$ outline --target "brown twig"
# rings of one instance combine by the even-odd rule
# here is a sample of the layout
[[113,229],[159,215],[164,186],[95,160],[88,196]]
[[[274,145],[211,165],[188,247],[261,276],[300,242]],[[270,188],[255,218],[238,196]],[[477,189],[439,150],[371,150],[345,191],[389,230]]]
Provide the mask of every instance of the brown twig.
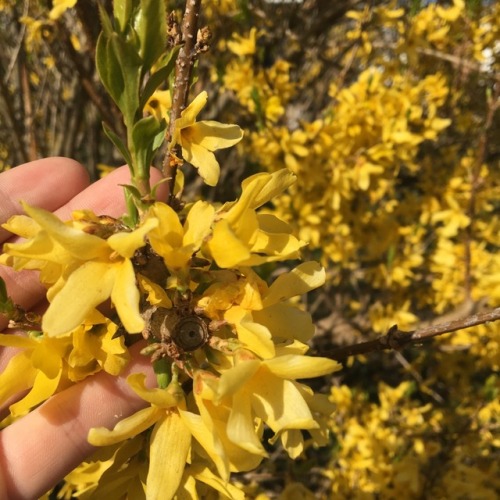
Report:
[[[71,41],[70,32],[68,28],[62,20],[58,24],[59,31],[66,53],[73,64],[78,74],[82,86],[87,95],[99,112],[102,118],[111,129],[121,137],[125,136],[123,121],[118,109],[110,99],[104,98],[99,91],[99,88],[95,82],[93,76],[93,69],[86,67],[85,58],[75,50]],[[62,61],[63,54],[59,54],[59,60]]]
[[[0,68],[0,95],[5,106],[5,110],[2,114],[9,123],[10,136],[14,145],[13,150],[14,157],[17,164],[25,163],[29,160],[23,139],[23,131],[20,125],[19,119],[16,116],[16,111],[13,104],[13,97],[10,92],[2,77],[2,72]],[[3,111],[2,107],[0,105],[0,110]]]
[[[182,110],[186,107],[189,91],[189,86],[192,70],[198,53],[196,49],[199,16],[201,0],[187,0],[181,27],[181,42],[183,45],[180,50],[176,62],[175,77],[173,85],[173,94],[169,128],[167,132],[167,142],[171,143],[175,130],[175,121],[180,117]],[[167,148],[167,153],[163,162],[163,172],[166,179],[167,201],[171,205],[173,202],[175,181],[178,164],[182,161],[182,153],[181,148],[178,144],[173,147],[169,144]]]
[[38,147],[35,133],[33,109],[32,105],[31,92],[28,69],[25,63],[26,62],[24,50],[21,48],[18,58],[18,69],[24,115],[24,126],[28,144],[28,158],[31,162],[38,158]]
[[468,298],[470,297],[472,286],[472,242],[474,238],[474,224],[477,213],[477,195],[481,185],[481,180],[480,175],[482,166],[485,161],[488,145],[488,135],[493,123],[494,116],[500,103],[500,79],[496,83],[494,93],[488,100],[488,109],[484,124],[479,137],[477,151],[477,156],[470,173],[470,194],[467,212],[469,219],[469,224],[466,229],[465,234],[465,253],[464,257],[465,263],[465,289]]
[[386,334],[374,340],[352,345],[345,346],[325,352],[318,353],[318,355],[339,361],[351,356],[386,350],[400,350],[408,345],[421,342],[443,334],[452,332],[498,320],[500,319],[500,307],[489,311],[471,315],[461,319],[437,324],[407,332],[399,330],[396,325],[392,326]]

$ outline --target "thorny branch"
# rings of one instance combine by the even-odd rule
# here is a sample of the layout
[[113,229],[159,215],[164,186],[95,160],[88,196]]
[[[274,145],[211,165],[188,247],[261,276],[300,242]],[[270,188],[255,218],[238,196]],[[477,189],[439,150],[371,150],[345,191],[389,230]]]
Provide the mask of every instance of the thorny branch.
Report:
[[345,346],[325,352],[318,353],[323,357],[327,357],[339,361],[351,356],[386,350],[400,350],[409,345],[421,342],[432,338],[436,336],[495,321],[500,320],[500,306],[490,311],[471,315],[461,319],[437,324],[421,328],[414,331],[402,331],[397,328],[397,325],[393,325],[386,334],[374,340],[352,345]]
[[172,149],[170,145],[174,134],[175,128],[175,121],[180,117],[182,110],[186,107],[192,70],[197,56],[196,45],[197,40],[198,24],[201,0],[188,0],[186,6],[181,27],[181,42],[183,45],[180,50],[176,62],[175,77],[173,85],[173,89],[172,106],[170,116],[169,128],[167,134],[168,149],[163,164],[163,172],[166,179],[167,193],[167,203],[172,204],[173,200],[176,174],[178,165],[182,162],[182,154],[180,145],[176,145]]

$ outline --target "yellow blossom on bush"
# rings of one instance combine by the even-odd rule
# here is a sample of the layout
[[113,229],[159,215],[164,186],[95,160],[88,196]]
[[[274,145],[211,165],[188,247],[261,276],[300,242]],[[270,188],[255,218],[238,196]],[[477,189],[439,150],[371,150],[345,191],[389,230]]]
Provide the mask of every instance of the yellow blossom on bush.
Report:
[[176,120],[174,134],[172,138],[171,147],[179,144],[182,149],[183,158],[199,170],[200,175],[208,185],[215,186],[219,178],[220,168],[213,151],[229,147],[240,141],[243,135],[241,129],[236,125],[223,124],[215,121],[204,121],[196,122],[196,118],[207,101],[207,92],[201,92],[181,114],[180,118]]

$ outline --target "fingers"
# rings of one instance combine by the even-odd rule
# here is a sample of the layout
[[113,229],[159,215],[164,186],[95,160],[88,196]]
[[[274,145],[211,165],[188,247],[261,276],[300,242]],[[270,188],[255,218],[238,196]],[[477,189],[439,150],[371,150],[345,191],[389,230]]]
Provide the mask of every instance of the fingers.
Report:
[[[21,166],[0,175],[0,222],[5,222],[1,218],[7,214],[13,215],[23,211],[14,197],[22,198],[28,202],[49,210],[54,210],[58,216],[64,220],[69,218],[74,209],[91,209],[99,215],[104,214],[116,217],[121,216],[125,211],[125,205],[123,191],[123,184],[130,184],[130,175],[127,167],[118,168],[110,174],[81,191],[84,186],[81,172],[75,174],[76,162],[62,158],[42,160]],[[15,272],[9,268],[0,266],[0,276],[5,280],[9,294],[16,303],[27,309],[34,307],[45,295],[45,289],[39,284],[36,272],[27,271]],[[46,171],[50,172],[62,166],[68,177],[59,180],[61,186],[55,186],[50,175],[44,175]],[[158,181],[161,177],[160,171],[152,168],[151,175],[152,184]],[[27,177],[35,176],[39,185],[47,182],[48,187],[35,187],[32,179]],[[7,325],[0,317],[0,331]],[[24,186],[29,186],[29,195],[24,196]],[[11,175],[19,168],[22,171],[14,176]],[[8,179],[4,180],[5,174],[9,174]],[[2,198],[2,191],[8,195]],[[48,160],[56,160],[55,165]],[[50,201],[51,196],[55,199]]]
[[155,385],[155,379],[149,358],[139,355],[139,349],[144,346],[136,344],[130,349],[134,359],[124,374],[119,377],[114,377],[102,372],[79,383],[52,397],[43,405],[5,429],[0,434],[0,491],[4,492],[4,498],[15,499],[28,499],[40,497],[95,450],[87,441],[88,431],[93,427],[103,426],[111,429],[118,421],[145,407],[147,403],[136,395],[126,383],[126,378],[130,373],[141,372],[147,374],[147,384],[150,388]]
[[[0,224],[12,216],[23,212],[20,201],[25,201],[29,204],[54,211],[66,203],[89,184],[89,177],[84,167],[74,160],[56,157],[34,161],[9,170],[0,175]],[[10,234],[4,229],[0,227],[0,242],[5,241]]]

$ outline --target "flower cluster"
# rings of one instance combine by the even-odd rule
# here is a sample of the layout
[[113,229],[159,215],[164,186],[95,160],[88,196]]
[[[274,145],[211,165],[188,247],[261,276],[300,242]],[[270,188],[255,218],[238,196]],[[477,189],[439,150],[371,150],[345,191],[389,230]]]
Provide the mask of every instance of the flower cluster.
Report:
[[[254,469],[268,453],[262,443],[264,427],[272,430],[271,442],[279,440],[290,456],[297,457],[304,449],[303,429],[308,431],[316,443],[326,443],[325,419],[331,408],[298,379],[322,376],[340,368],[336,361],[305,356],[314,328],[309,315],[289,301],[323,284],[326,273],[316,262],[306,262],[278,276],[269,286],[251,266],[298,257],[303,243],[292,235],[289,225],[271,214],[262,214],[257,210],[295,182],[295,176],[285,169],[271,174],[257,174],[243,181],[241,196],[236,201],[217,206],[201,200],[188,206],[179,214],[161,201],[152,204],[134,230],[109,217],[98,217],[88,211],[75,211],[71,221],[63,222],[47,211],[24,204],[26,215],[14,216],[4,227],[25,241],[5,244],[1,262],[17,269],[38,269],[50,303],[41,323],[41,331],[30,339],[3,335],[1,343],[24,348],[1,377],[7,386],[6,398],[16,389],[13,376],[21,368],[30,375],[23,379],[24,387],[33,387],[28,396],[10,409],[13,419],[56,392],[62,377],[73,382],[102,369],[116,376],[127,362],[127,345],[146,338],[143,353],[165,367],[157,388],[146,388],[143,374],[130,375],[127,382],[150,406],[119,422],[114,429],[94,428],[89,435],[90,442],[113,450],[107,466],[101,466],[102,477],[91,484],[95,495],[106,486],[121,459],[131,468],[140,447],[132,444],[149,440],[149,466],[144,483],[147,498],[170,498],[180,489],[200,480],[226,494],[230,472]],[[105,316],[96,310],[110,299],[111,308]],[[122,494],[140,485],[124,482]],[[192,392],[183,390],[187,381],[192,380]],[[134,475],[136,483],[144,476]]]

